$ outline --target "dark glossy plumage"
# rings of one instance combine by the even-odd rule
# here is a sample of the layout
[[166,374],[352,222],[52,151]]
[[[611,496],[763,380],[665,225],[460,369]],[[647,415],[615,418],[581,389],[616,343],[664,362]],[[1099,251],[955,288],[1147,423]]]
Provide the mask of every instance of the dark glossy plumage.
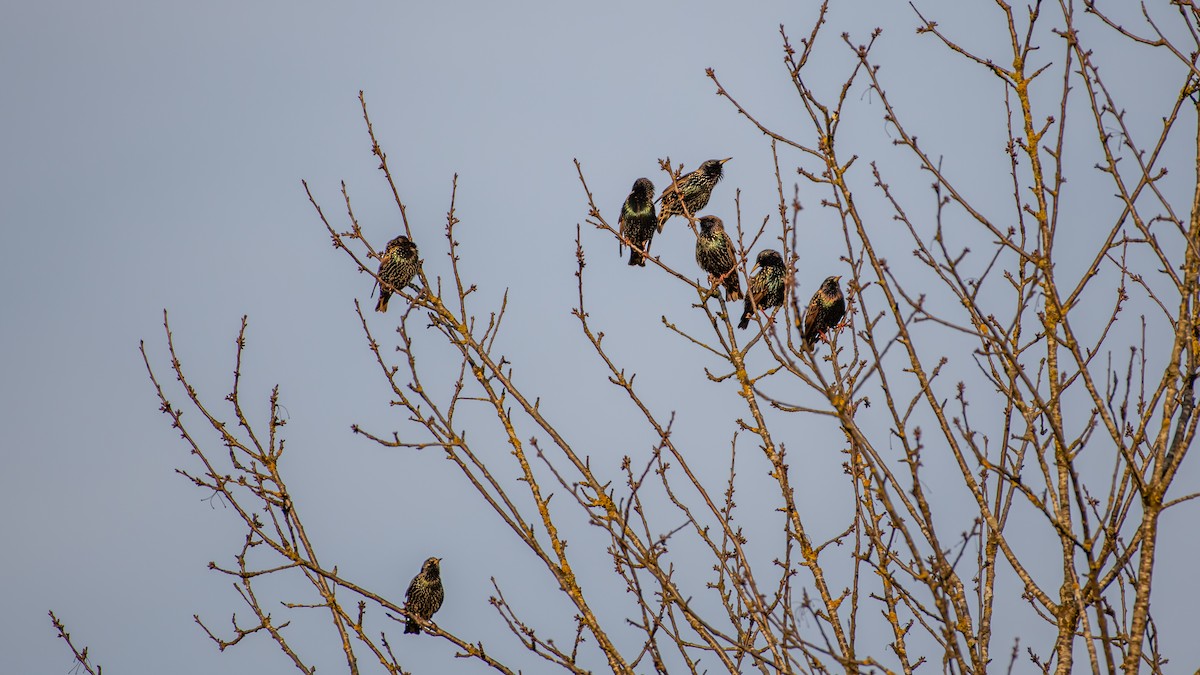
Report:
[[[657,223],[654,204],[654,184],[647,178],[643,177],[636,180],[632,187],[631,192],[624,203],[618,221],[621,234],[632,243],[648,251]],[[632,247],[628,265],[644,266],[645,262],[642,254]]]
[[400,235],[389,242],[386,246],[378,272],[380,283],[380,295],[375,310],[379,312],[386,312],[391,295],[407,286],[417,273],[419,263],[417,246],[406,235]]
[[728,158],[721,160],[708,160],[702,163],[698,169],[682,177],[674,184],[668,185],[663,191],[659,199],[661,203],[658,218],[658,232],[662,231],[665,220],[674,215],[683,215],[685,210],[694,217],[698,217],[698,211],[704,208],[710,199],[713,188],[723,175],[723,164],[732,158]]
[[[429,620],[438,610],[442,605],[444,600],[444,591],[440,576],[440,558],[430,557],[423,563],[421,571],[413,578],[408,587],[405,598],[405,608],[410,614],[415,614],[425,620]],[[420,634],[420,627],[417,621],[410,617],[406,621],[405,634]]]
[[[804,315],[802,333],[805,344],[810,346],[820,337],[840,323],[846,312],[845,300],[839,285],[840,275],[827,277],[812,298]],[[799,317],[795,320],[799,323]]]
[[749,281],[749,288],[745,300],[743,313],[737,328],[744,329],[748,326],[755,309],[762,310],[778,307],[783,304],[786,282],[786,266],[781,255],[773,249],[766,249],[759,253]]
[[724,230],[722,219],[714,216],[705,216],[700,219],[700,231],[696,244],[695,252],[697,264],[710,276],[710,284],[715,283],[718,278],[724,276],[723,284],[726,291],[726,300],[735,301],[742,297],[739,277],[737,271],[737,258],[736,251],[731,240]]

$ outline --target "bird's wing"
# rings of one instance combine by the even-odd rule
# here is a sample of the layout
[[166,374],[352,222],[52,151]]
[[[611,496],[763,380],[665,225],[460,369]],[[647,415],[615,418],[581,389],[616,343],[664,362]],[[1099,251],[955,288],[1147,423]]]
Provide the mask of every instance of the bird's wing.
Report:
[[727,232],[724,238],[725,246],[725,250],[731,266],[736,266],[738,260],[736,250],[733,244],[731,237],[730,238]]
[[728,266],[725,278],[725,283],[727,291],[735,291],[739,296],[741,293],[741,287],[737,263],[738,259],[736,251],[730,237],[726,233],[725,240],[725,248],[728,259]]
[[692,172],[682,176],[676,181],[668,183],[660,194],[656,202],[662,201],[669,193],[678,193],[677,187],[684,185],[694,172]]
[[820,306],[820,290],[812,298],[805,312],[804,319],[804,340],[809,341],[814,337],[816,324]]
[[772,290],[771,278],[772,270],[768,267],[764,267],[760,273],[761,277],[760,287],[756,299],[761,304],[766,302],[767,297],[771,294]]
[[666,196],[670,193],[677,192],[674,184],[668,184],[654,201],[654,203],[661,203]]

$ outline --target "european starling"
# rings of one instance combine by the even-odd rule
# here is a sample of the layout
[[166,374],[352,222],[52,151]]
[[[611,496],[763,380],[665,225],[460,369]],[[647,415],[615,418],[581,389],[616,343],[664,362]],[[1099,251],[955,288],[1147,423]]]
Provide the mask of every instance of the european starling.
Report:
[[726,233],[721,219],[714,216],[705,216],[700,219],[700,233],[697,239],[695,251],[697,264],[710,275],[710,284],[724,275],[723,283],[726,291],[726,300],[735,301],[742,297],[737,269],[737,256],[732,242]]
[[380,296],[375,309],[378,312],[386,312],[391,295],[407,286],[417,272],[419,263],[417,246],[404,235],[399,235],[388,243],[383,253],[378,272],[380,284]]
[[[845,301],[839,285],[840,276],[831,276],[826,278],[811,300],[805,313],[802,333],[805,344],[811,346],[819,336],[824,336],[828,330],[837,326],[845,315],[846,310]],[[800,320],[798,316],[796,320],[798,325]]]
[[[621,234],[633,244],[647,252],[655,232],[656,218],[653,196],[655,188],[652,182],[644,177],[636,180],[629,195],[624,203],[618,220]],[[628,264],[632,266],[645,266],[643,254],[631,247],[631,252]]]
[[675,183],[667,186],[659,197],[661,204],[658,220],[658,231],[662,232],[665,221],[673,215],[683,215],[685,205],[687,213],[695,217],[698,211],[706,206],[710,199],[713,188],[723,175],[723,164],[732,158],[721,160],[714,159],[703,162],[698,169],[682,177]]
[[[405,598],[405,608],[410,614],[414,614],[428,621],[444,602],[444,591],[440,576],[440,558],[430,557],[423,563],[421,571],[413,578],[408,587]],[[410,616],[406,620],[405,634],[420,634],[420,629],[418,622]]]
[[749,281],[749,291],[745,298],[744,309],[738,328],[743,329],[747,327],[756,308],[762,310],[782,306],[786,282],[786,269],[784,261],[780,253],[772,249],[766,249],[759,253]]

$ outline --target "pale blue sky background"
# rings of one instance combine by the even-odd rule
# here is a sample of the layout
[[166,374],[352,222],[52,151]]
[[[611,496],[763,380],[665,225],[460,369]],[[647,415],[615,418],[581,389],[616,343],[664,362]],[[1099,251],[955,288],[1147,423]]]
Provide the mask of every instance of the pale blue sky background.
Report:
[[[456,171],[466,268],[482,285],[480,312],[511,288],[505,347],[519,375],[585,452],[614,476],[621,454],[645,455],[652,439],[639,425],[623,425],[631,407],[605,382],[569,311],[574,298],[574,232],[587,210],[571,160],[578,157],[610,223],[635,177],[648,175],[661,185],[656,159],[667,156],[691,169],[704,159],[734,156],[708,210],[732,223],[737,188],[747,224],[776,211],[770,149],[703,76],[707,66],[766,123],[796,135],[810,133],[782,63],[778,25],[785,23],[795,43],[812,27],[813,3],[550,4],[350,2],[42,2],[8,6],[0,23],[0,206],[6,244],[0,248],[0,448],[0,571],[7,584],[0,619],[0,674],[64,673],[72,663],[45,616],[52,607],[110,673],[283,672],[291,667],[272,644],[256,638],[222,656],[192,622],[194,612],[220,628],[240,605],[226,580],[205,570],[210,559],[228,563],[242,535],[230,515],[172,472],[190,459],[158,410],[136,348],[142,338],[168,383],[160,311],[168,307],[183,362],[215,408],[228,388],[238,319],[251,315],[245,390],[260,412],[270,386],[279,382],[288,414],[290,484],[325,561],[398,601],[424,557],[441,554],[449,591],[438,622],[537,673],[540,664],[520,655],[487,602],[492,575],[513,595],[547,581],[437,453],[387,452],[348,432],[352,422],[386,433],[399,423],[353,316],[353,298],[367,302],[371,283],[332,249],[299,184],[306,178],[329,215],[343,221],[338,182],[346,179],[362,223],[377,247],[398,231],[399,218],[369,148],[355,95],[363,89],[404,198],[430,274],[447,272],[441,231]],[[904,2],[838,1],[822,39],[831,62],[826,82],[810,67],[811,83],[828,94],[850,67],[836,36],[847,29],[859,43],[874,25],[886,28],[877,52],[893,97],[921,135],[999,216],[1010,202],[995,81],[966,82],[972,70],[914,31],[916,18]],[[711,422],[739,402],[732,390],[705,382],[706,356],[664,332],[660,315],[702,331],[692,292],[652,270],[627,269],[611,241],[585,225],[590,312],[661,414],[676,410],[680,437],[716,485],[727,468],[730,424]],[[781,432],[805,458],[796,480],[805,506],[838,514],[848,501],[837,430],[797,416],[780,419]],[[842,149],[875,160],[925,208],[928,181],[890,141],[880,107],[860,83]],[[1154,125],[1179,78],[1145,51],[1120,49],[1105,66],[1119,78],[1140,124]],[[801,294],[830,274],[842,273],[839,225],[810,185],[801,185],[810,244],[802,253]],[[1002,57],[1005,35],[991,3],[920,2],[943,27]],[[1188,573],[1198,551],[1172,539],[1162,545],[1157,597],[1197,591]],[[1191,668],[1200,660],[1189,615],[1159,614],[1163,649]],[[444,642],[397,639],[406,668],[433,673],[452,651]],[[655,251],[692,273],[692,240],[680,224],[655,241]],[[774,501],[746,492],[740,502],[745,527],[767,536]],[[522,609],[546,627],[571,617],[560,602],[528,596]],[[322,672],[337,672],[345,664],[323,626],[309,652]],[[1088,193],[1089,175],[1071,175],[1082,201],[1106,200],[1111,188]],[[994,650],[1006,654],[1017,625],[998,626]],[[1165,184],[1178,192],[1195,178],[1184,172]],[[1086,121],[1072,142],[1091,143],[1095,133]],[[846,525],[812,516],[828,536]],[[389,317],[372,317],[378,335],[386,335]],[[753,445],[740,453],[753,474]],[[611,569],[602,556],[580,566]],[[789,175],[801,158],[783,157]],[[1195,512],[1168,515],[1183,525]],[[912,247],[899,239],[896,260]]]

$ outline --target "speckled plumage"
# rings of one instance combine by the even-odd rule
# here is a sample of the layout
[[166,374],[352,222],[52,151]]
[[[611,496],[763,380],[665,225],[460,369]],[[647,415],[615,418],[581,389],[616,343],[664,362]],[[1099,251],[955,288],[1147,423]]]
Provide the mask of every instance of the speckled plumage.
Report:
[[732,242],[724,229],[722,220],[715,216],[705,216],[700,219],[700,232],[696,243],[695,254],[698,265],[709,275],[711,284],[724,275],[723,283],[726,293],[726,301],[736,301],[742,297],[737,267],[737,254]]
[[[405,608],[410,614],[414,614],[425,620],[429,620],[442,606],[444,599],[444,591],[440,576],[440,558],[430,557],[423,563],[421,571],[413,578],[408,587],[405,598]],[[419,623],[410,616],[406,621],[405,634],[420,634],[420,628]]]
[[[643,177],[635,180],[630,193],[623,205],[618,221],[621,234],[632,243],[648,252],[650,244],[656,228],[657,220],[654,203],[654,184],[647,178]],[[635,266],[644,266],[645,262],[642,254],[632,247],[628,265]]]
[[711,159],[702,163],[698,169],[682,177],[674,184],[668,185],[659,197],[661,203],[658,218],[658,232],[662,231],[665,221],[673,215],[683,215],[686,211],[694,217],[698,217],[698,211],[704,208],[710,199],[713,188],[723,175],[723,164],[732,158],[727,158],[722,160]]
[[386,313],[391,295],[407,286],[417,273],[419,265],[418,248],[406,235],[400,235],[389,242],[384,250],[378,272],[380,284],[380,296],[374,311]]
[[780,253],[772,249],[765,249],[758,254],[755,266],[756,273],[752,273],[749,282],[749,288],[745,300],[743,313],[737,328],[746,329],[756,308],[762,310],[778,307],[783,303],[786,284],[786,266]]
[[[802,336],[806,345],[810,346],[820,337],[840,323],[846,312],[845,300],[839,285],[840,275],[827,277],[811,299],[803,318]],[[798,326],[800,321],[798,316],[796,319]]]

